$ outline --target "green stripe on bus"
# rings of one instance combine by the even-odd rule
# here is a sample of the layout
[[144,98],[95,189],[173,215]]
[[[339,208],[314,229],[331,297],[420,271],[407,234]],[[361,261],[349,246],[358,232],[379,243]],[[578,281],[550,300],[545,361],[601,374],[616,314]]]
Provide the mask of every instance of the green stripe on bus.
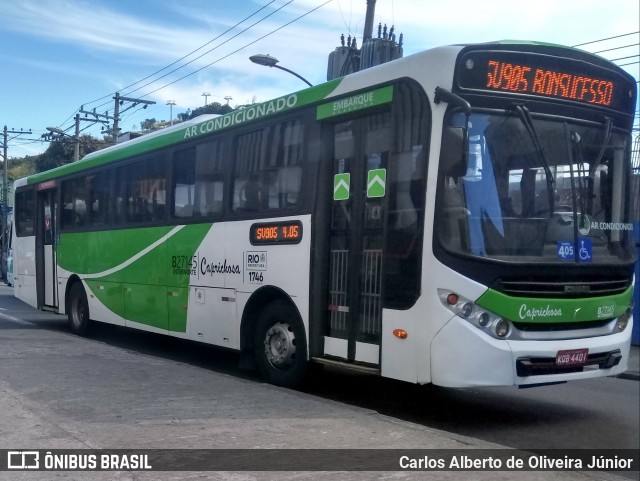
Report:
[[336,89],[341,82],[341,78],[317,86],[259,104],[247,106],[211,120],[211,118],[202,122],[175,129],[168,129],[168,133],[153,136],[148,138],[142,137],[138,139],[120,144],[116,147],[90,154],[80,161],[67,164],[45,172],[36,174],[27,178],[28,184],[36,184],[48,180],[69,175],[116,161],[138,155],[164,147],[190,140],[196,136],[209,134],[235,126],[267,118],[276,114],[295,110],[302,107],[325,99]]
[[[138,255],[150,245],[161,240],[173,227],[162,227],[120,230],[111,232],[66,234],[62,236],[58,251],[58,260],[61,267],[69,271],[79,273],[98,300],[113,313],[128,320],[176,332],[186,332],[188,293],[191,269],[176,268],[176,259],[192,259],[206,235],[213,226],[209,223],[186,225],[164,241],[129,264],[127,262]],[[93,274],[112,270],[109,274],[99,277],[84,277]],[[161,303],[166,303],[166,308]]]
[[527,323],[546,324],[564,322],[583,322],[610,319],[621,316],[630,304],[632,289],[630,286],[625,292],[615,295],[588,298],[570,299],[512,297],[491,289],[486,292],[476,301],[477,305],[511,321]]

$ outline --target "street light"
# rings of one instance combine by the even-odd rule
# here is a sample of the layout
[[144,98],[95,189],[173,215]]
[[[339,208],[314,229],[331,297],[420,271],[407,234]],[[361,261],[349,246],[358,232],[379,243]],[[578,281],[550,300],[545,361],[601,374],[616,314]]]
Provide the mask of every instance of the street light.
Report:
[[276,65],[279,61],[278,59],[267,54],[257,54],[250,57],[251,61],[259,65],[278,68],[278,69],[283,70],[295,76],[304,82],[311,87],[314,87],[310,82],[300,75],[293,71],[289,69]]
[[170,125],[173,125],[173,120],[172,109],[174,105],[176,105],[175,101],[173,100],[168,100],[166,104],[170,106]]
[[[74,139],[74,162],[79,160],[79,146],[80,142],[79,135],[78,125],[76,122],[76,136],[71,136],[61,129],[57,127],[45,127],[52,134],[52,140],[54,140],[53,135],[54,134],[58,136],[57,138],[68,137]],[[42,136],[44,138],[46,134]]]
[[50,131],[52,133],[57,134],[61,136],[67,135],[62,129],[55,127],[46,127],[46,130]]

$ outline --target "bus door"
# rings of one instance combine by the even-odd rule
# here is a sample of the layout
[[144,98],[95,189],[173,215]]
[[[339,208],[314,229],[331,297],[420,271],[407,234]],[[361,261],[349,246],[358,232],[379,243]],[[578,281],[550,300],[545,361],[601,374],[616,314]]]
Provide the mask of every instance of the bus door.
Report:
[[37,194],[36,243],[36,269],[37,299],[39,307],[58,308],[58,300],[56,258],[56,233],[57,191],[54,187],[46,190],[39,190]]
[[386,174],[390,145],[390,114],[386,112],[371,115],[333,125],[333,182],[331,210],[328,214],[330,221],[329,257],[327,294],[328,306],[325,324],[324,354],[352,362],[357,361],[378,366],[381,337],[382,309],[382,269],[386,199]]

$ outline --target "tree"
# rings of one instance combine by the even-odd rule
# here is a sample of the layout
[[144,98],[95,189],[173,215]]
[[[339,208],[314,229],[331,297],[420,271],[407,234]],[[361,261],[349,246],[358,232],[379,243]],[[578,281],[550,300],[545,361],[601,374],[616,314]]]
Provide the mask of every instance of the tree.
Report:
[[155,118],[151,118],[153,119],[145,119],[145,120],[141,122],[141,130],[144,131],[148,131],[152,130],[157,121]]
[[230,112],[234,110],[232,107],[226,104],[223,105],[217,102],[214,102],[205,106],[194,109],[186,118],[180,120],[188,120],[204,114],[217,114],[222,115]]
[[[72,162],[74,157],[75,142],[72,138],[66,137],[57,141],[51,142],[46,151],[35,158],[35,163],[37,172],[42,172]],[[82,135],[80,138],[79,153],[81,158],[90,153],[110,146],[111,142],[104,139],[101,140],[89,135]]]
[[14,180],[34,174],[36,171],[36,166],[35,164],[37,156],[26,156],[23,158],[10,159],[8,167],[8,176],[10,180]]

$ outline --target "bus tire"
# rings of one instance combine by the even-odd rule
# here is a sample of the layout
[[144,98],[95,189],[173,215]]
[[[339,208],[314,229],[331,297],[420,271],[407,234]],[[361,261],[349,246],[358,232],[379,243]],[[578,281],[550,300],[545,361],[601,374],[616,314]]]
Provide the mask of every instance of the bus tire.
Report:
[[69,292],[67,308],[68,320],[69,327],[72,332],[79,335],[85,335],[89,332],[91,323],[89,315],[89,309],[86,294],[81,282],[75,282],[71,287]]
[[259,316],[255,331],[254,343],[256,363],[261,374],[266,381],[275,385],[292,388],[298,385],[303,378],[307,367],[307,346],[304,326],[295,308],[285,301],[280,300],[269,303]]

